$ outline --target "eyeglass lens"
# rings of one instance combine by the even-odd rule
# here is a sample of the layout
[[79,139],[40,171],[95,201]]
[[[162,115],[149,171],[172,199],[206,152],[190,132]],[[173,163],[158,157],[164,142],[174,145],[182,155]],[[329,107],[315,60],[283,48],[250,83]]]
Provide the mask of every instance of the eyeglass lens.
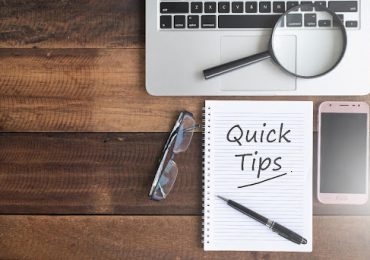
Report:
[[192,138],[194,130],[195,122],[192,116],[188,115],[185,115],[181,125],[180,125],[173,150],[175,154],[186,151],[187,150]]
[[153,198],[157,200],[165,199],[171,190],[176,179],[178,173],[178,169],[176,163],[172,160],[170,160],[162,172],[157,185],[153,194]]

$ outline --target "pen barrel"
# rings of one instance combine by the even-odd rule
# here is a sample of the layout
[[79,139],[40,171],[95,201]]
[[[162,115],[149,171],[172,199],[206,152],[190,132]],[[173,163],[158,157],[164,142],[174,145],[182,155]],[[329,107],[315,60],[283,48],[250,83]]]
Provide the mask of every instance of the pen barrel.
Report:
[[298,234],[287,228],[275,222],[273,222],[270,228],[271,228],[271,230],[277,233],[281,236],[295,243],[300,244],[306,244],[307,242],[307,240]]
[[228,201],[228,205],[241,212],[252,218],[257,221],[264,225],[266,225],[268,220],[269,219],[265,217],[250,209],[245,207],[242,205],[234,201],[230,200]]

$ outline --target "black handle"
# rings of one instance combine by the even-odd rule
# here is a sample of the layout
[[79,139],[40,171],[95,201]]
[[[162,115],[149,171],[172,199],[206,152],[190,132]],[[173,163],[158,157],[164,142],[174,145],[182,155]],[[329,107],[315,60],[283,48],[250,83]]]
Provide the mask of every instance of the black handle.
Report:
[[281,236],[297,244],[306,244],[307,242],[307,240],[298,234],[287,228],[275,222],[272,228],[273,231],[277,233]]
[[228,205],[241,212],[252,218],[257,221],[264,225],[266,225],[266,224],[268,220],[267,218],[248,208],[247,208],[240,204],[234,201],[230,200],[227,203]]
[[220,65],[207,69],[203,71],[204,77],[205,79],[209,79],[220,75],[229,72],[243,67],[269,58],[271,58],[270,52],[266,51],[266,52],[261,53],[250,56],[233,61]]

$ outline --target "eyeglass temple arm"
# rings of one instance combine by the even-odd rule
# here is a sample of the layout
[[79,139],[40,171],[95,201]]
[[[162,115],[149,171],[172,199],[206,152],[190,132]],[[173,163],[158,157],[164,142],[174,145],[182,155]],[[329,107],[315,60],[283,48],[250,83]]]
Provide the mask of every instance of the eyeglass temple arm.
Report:
[[167,140],[163,150],[162,149],[163,153],[171,144],[178,131],[178,129],[181,123],[184,116],[184,112],[181,112],[178,117],[174,126],[170,134],[170,135]]
[[175,139],[178,133],[177,129],[176,131],[173,131],[167,140],[167,141],[164,147],[163,152],[169,148]]
[[160,174],[162,171],[164,164],[165,160],[164,159],[167,155],[169,151],[167,147],[162,153],[162,154],[160,158],[160,162],[157,169],[149,194],[152,194],[156,185],[156,184],[158,181]]
[[[164,151],[171,145],[175,138],[178,133],[178,130],[177,129],[172,131],[169,138],[168,138],[163,150]],[[193,126],[188,128],[184,129],[185,132],[189,132],[199,128],[201,127],[200,124],[197,124]]]
[[[165,146],[164,147],[163,152],[161,157],[161,161],[163,161],[163,159],[167,153],[169,148],[175,139],[178,133],[178,131],[176,130],[174,131],[173,131],[168,139],[168,140]],[[200,124],[197,124],[192,127],[183,130],[187,131],[185,132],[192,131],[201,127]]]

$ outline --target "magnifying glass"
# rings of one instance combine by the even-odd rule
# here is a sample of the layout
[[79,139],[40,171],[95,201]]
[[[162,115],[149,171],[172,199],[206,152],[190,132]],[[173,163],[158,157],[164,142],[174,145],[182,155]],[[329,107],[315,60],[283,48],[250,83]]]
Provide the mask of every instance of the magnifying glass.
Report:
[[[266,59],[272,59],[284,71],[294,76],[301,78],[313,78],[325,75],[334,69],[341,61],[345,53],[347,45],[347,39],[346,30],[340,18],[332,11],[326,7],[313,4],[305,4],[296,6],[289,10],[280,17],[273,29],[269,44],[268,51],[226,63],[203,71],[204,79],[209,79],[232,71]],[[295,49],[290,47],[295,45]]]

